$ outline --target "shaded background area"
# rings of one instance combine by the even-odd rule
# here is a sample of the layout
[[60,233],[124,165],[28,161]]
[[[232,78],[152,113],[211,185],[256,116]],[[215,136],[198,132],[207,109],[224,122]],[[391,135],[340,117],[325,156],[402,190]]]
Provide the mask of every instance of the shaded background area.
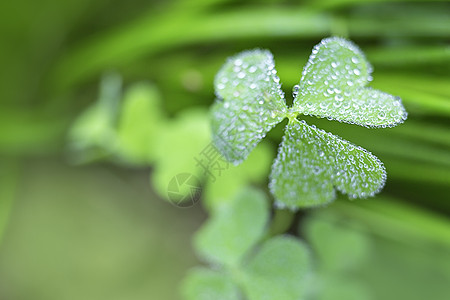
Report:
[[[68,145],[68,132],[81,113],[98,100],[101,77],[107,72],[120,73],[124,90],[143,80],[156,90],[165,119],[161,121],[157,115],[134,126],[139,129],[145,121],[167,131],[165,149],[183,149],[192,144],[205,145],[188,132],[172,135],[171,128],[185,124],[179,114],[194,107],[207,108],[214,100],[213,77],[227,57],[245,48],[267,48],[274,53],[278,71],[289,102],[290,88],[299,81],[302,68],[313,46],[326,36],[337,35],[349,38],[361,47],[375,68],[373,86],[401,97],[410,116],[406,123],[394,129],[373,130],[305,117],[308,122],[369,149],[385,163],[389,181],[380,197],[367,201],[340,201],[323,210],[309,210],[304,215],[352,232],[362,232],[372,249],[349,277],[362,279],[364,284],[355,283],[351,290],[369,289],[374,299],[445,299],[450,292],[450,226],[448,221],[450,184],[450,4],[445,1],[311,1],[259,1],[197,0],[162,1],[68,0],[63,3],[53,0],[35,2],[21,0],[0,3],[0,299],[178,299],[178,286],[188,268],[198,263],[190,244],[193,233],[207,217],[201,205],[182,210],[167,203],[162,196],[166,182],[153,183],[154,172],[172,168],[159,159],[137,163],[125,163],[110,153],[98,152],[87,160],[91,164],[80,164]],[[266,153],[274,153],[283,128],[278,125],[269,135]],[[267,170],[261,170],[257,185],[266,187]],[[200,110],[185,119],[199,120],[207,115]],[[165,162],[177,151],[166,150]],[[161,148],[162,143],[150,143],[149,148]],[[199,151],[186,151],[188,160]],[[182,164],[179,157],[173,157],[173,164]],[[337,241],[332,250],[346,243]],[[319,260],[332,254],[318,254]],[[336,234],[325,230],[323,236]],[[190,127],[204,129],[202,124]]]
[[6,232],[3,238],[0,259],[0,294],[2,299],[176,299],[178,293],[177,284],[184,275],[186,269],[195,263],[195,258],[191,249],[190,240],[192,233],[206,217],[197,209],[181,210],[156,197],[149,187],[147,172],[138,171],[130,172],[102,166],[75,169],[53,159],[42,159],[38,161],[26,161],[26,173],[22,173],[13,212]]

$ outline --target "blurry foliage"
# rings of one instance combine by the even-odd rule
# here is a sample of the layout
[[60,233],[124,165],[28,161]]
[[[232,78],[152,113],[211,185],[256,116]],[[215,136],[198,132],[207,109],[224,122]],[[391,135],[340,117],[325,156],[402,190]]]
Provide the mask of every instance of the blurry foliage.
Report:
[[75,163],[86,163],[101,160],[106,160],[128,166],[154,166],[150,182],[159,196],[169,200],[167,192],[168,183],[175,175],[186,172],[194,175],[204,181],[205,204],[209,209],[213,205],[233,198],[240,189],[251,183],[260,183],[267,178],[273,153],[271,147],[266,143],[261,143],[245,163],[237,167],[223,161],[223,170],[214,175],[212,171],[201,166],[195,159],[203,150],[214,149],[210,137],[210,122],[208,110],[201,108],[188,108],[169,119],[161,109],[162,101],[160,93],[154,85],[147,83],[134,84],[126,90],[122,98],[120,77],[116,74],[106,74],[101,82],[98,100],[84,111],[75,121],[69,132],[69,158]]
[[[314,279],[316,290],[312,292],[320,299],[423,299],[431,295],[437,299],[444,299],[450,290],[446,283],[450,278],[450,253],[448,246],[450,234],[450,226],[446,220],[434,215],[425,214],[418,209],[406,204],[391,204],[392,200],[378,197],[376,202],[359,205],[345,201],[339,201],[334,205],[311,214],[304,222],[300,223],[299,231],[306,235],[306,239],[315,250],[317,273]],[[392,232],[391,229],[397,230],[404,227],[403,232]],[[439,238],[431,237],[439,233]]]
[[[267,200],[263,192],[250,189],[243,189],[233,200],[217,205],[211,219],[207,221],[195,236],[195,247],[200,256],[214,268],[218,273],[207,274],[205,269],[193,269],[185,280],[183,287],[183,293],[187,300],[204,299],[247,299],[251,300],[272,299],[302,299],[306,293],[311,270],[309,252],[306,246],[294,237],[287,236],[276,236],[262,241],[266,230],[269,216]],[[222,286],[212,285],[211,282],[217,278],[219,273],[222,277]],[[226,293],[221,292],[225,284],[229,286]],[[230,295],[240,295],[239,297]]]
[[[449,293],[450,229],[449,223],[450,151],[450,54],[448,40],[450,33],[449,7],[447,2],[347,0],[237,2],[228,0],[130,1],[104,0],[59,2],[52,0],[33,2],[20,0],[0,3],[0,75],[0,236],[0,299],[176,299],[176,287],[187,267],[195,264],[189,245],[190,235],[201,219],[198,209],[179,211],[167,208],[158,197],[148,192],[148,172],[141,173],[133,167],[150,166],[152,186],[159,195],[166,198],[167,179],[179,172],[194,170],[204,180],[204,205],[212,215],[220,214],[214,207],[231,205],[241,189],[249,184],[266,186],[269,167],[282,133],[277,126],[265,143],[258,146],[244,165],[226,171],[213,182],[195,164],[194,158],[210,141],[207,109],[213,101],[213,79],[226,57],[242,50],[257,47],[270,49],[277,58],[277,68],[282,81],[288,88],[296,84],[311,47],[327,35],[338,35],[351,39],[363,49],[374,68],[373,87],[401,97],[409,114],[408,122],[397,128],[367,133],[363,128],[306,117],[306,121],[371,150],[385,163],[389,179],[383,194],[374,199],[352,203],[339,200],[323,210],[307,211],[302,227],[316,265],[317,295],[324,299],[336,299],[338,291],[344,299],[446,299]],[[223,272],[204,268],[188,277],[184,295],[197,295],[200,281],[211,283],[211,291],[234,298],[241,291]],[[275,212],[265,236],[255,251],[266,261],[264,246],[289,226],[292,216]],[[248,264],[241,282],[246,282],[246,293],[260,297],[250,277],[266,283],[267,278],[255,276],[268,265],[256,263]],[[62,154],[77,163],[108,159],[121,167],[110,169],[98,164],[94,167],[69,168],[57,162]],[[343,266],[336,262],[343,253],[355,255],[360,263],[351,262]],[[143,198],[155,200],[144,205],[129,200]],[[67,134],[71,137],[71,151],[66,151]],[[103,77],[99,96],[96,88]],[[141,193],[134,193],[138,181]],[[314,241],[308,232],[316,232]]]

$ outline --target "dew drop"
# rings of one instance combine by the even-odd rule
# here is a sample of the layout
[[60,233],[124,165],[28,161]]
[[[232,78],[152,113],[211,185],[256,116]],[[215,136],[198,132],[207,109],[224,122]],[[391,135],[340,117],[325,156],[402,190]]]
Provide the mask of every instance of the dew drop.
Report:
[[319,105],[321,109],[325,109],[328,108],[329,103],[328,105],[328,103],[321,102]]
[[246,76],[244,72],[239,72],[237,76],[237,77],[241,79],[245,77]]
[[242,59],[236,59],[234,63],[235,66],[241,66],[243,62]]
[[318,175],[319,174],[321,170],[319,166],[315,166],[313,169],[313,173],[316,175]]
[[294,85],[293,90],[292,88],[292,92],[293,98],[296,98],[298,94],[300,87],[299,85]]
[[378,118],[381,120],[384,120],[386,117],[386,113],[382,111],[381,110],[378,114]]

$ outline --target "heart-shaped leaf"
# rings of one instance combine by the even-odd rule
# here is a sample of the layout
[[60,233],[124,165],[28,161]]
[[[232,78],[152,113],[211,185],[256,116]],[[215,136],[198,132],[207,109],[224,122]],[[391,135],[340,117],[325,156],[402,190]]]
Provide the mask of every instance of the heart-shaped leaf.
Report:
[[184,299],[189,300],[236,300],[241,299],[239,290],[230,277],[225,274],[203,268],[196,268],[191,271],[183,283],[182,292]]
[[287,109],[284,97],[275,68],[272,54],[268,51],[260,50],[241,52],[227,61],[215,78],[215,86],[217,98],[212,108],[212,121],[213,141],[225,158],[236,165],[245,160],[250,152],[267,133],[271,129],[285,117]]
[[204,193],[203,204],[206,208],[211,209],[222,202],[227,202],[232,201],[241,190],[252,183],[260,184],[264,182],[270,172],[274,154],[274,152],[270,144],[267,142],[262,141],[251,153],[247,159],[243,163],[238,166],[231,166],[219,176],[215,182],[209,182],[205,187],[203,191]]
[[311,266],[309,256],[309,252],[306,246],[298,240],[292,237],[286,236],[277,236],[266,241],[244,269],[244,279],[242,285],[248,300],[270,300],[274,299],[295,300],[302,299],[307,292],[308,279],[311,274]]
[[220,99],[213,105],[213,134],[215,143],[226,158],[236,164],[241,162],[270,129],[285,117],[289,118],[286,134],[272,169],[270,188],[280,206],[287,206],[293,209],[323,204],[332,201],[335,197],[335,188],[353,198],[372,196],[382,188],[386,177],[385,170],[381,162],[369,152],[346,141],[295,120],[301,114],[311,115],[369,127],[383,127],[394,126],[406,120],[407,114],[399,98],[364,86],[371,80],[371,67],[358,47],[349,41],[341,38],[329,38],[323,40],[314,48],[309,60],[303,71],[299,86],[294,87],[295,97],[293,107],[287,111],[285,103],[273,65],[273,59],[269,52],[258,50],[239,54],[228,61],[216,77],[216,92]]
[[272,168],[270,188],[276,199],[279,206],[286,206],[294,209],[298,207],[316,206],[330,202],[335,198],[335,188],[353,198],[371,196],[383,187],[386,177],[384,166],[376,157],[366,150],[350,143],[332,134],[308,125],[303,121],[293,119],[288,123],[285,134],[276,159]]
[[370,254],[371,246],[371,241],[362,228],[357,228],[350,226],[353,224],[339,222],[340,220],[332,214],[323,213],[321,214],[316,214],[312,217],[310,217],[305,221],[300,228],[307,238],[311,246],[314,249],[320,264],[317,268],[322,272],[335,275],[342,278],[344,274],[351,273],[352,270],[363,267]]
[[264,234],[269,217],[268,213],[267,200],[263,192],[253,189],[244,189],[233,201],[223,202],[214,207],[213,215],[209,221],[200,229],[195,238],[195,244],[197,251],[205,260],[216,265],[223,265],[234,268],[240,263],[245,253],[255,245],[261,238]]
[[302,74],[298,89],[298,94],[294,101],[294,110],[303,114],[316,116],[369,127],[391,127],[406,120],[407,114],[399,98],[365,86],[371,79],[372,68],[359,48],[351,42],[341,38],[327,38],[315,46]]
[[156,147],[152,146],[156,144],[157,135],[162,126],[163,118],[164,114],[161,107],[161,96],[155,85],[142,82],[129,87],[124,94],[119,121],[117,128],[118,150],[120,157],[129,162],[139,164],[154,162],[156,158]]

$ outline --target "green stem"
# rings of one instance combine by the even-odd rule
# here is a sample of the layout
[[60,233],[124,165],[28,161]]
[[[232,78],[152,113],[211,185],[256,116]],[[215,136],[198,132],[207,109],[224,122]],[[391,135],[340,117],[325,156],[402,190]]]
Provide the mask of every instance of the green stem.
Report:
[[294,219],[295,214],[293,211],[286,209],[276,209],[274,213],[270,227],[264,239],[267,239],[276,235],[281,234],[287,231],[290,227],[291,226]]

